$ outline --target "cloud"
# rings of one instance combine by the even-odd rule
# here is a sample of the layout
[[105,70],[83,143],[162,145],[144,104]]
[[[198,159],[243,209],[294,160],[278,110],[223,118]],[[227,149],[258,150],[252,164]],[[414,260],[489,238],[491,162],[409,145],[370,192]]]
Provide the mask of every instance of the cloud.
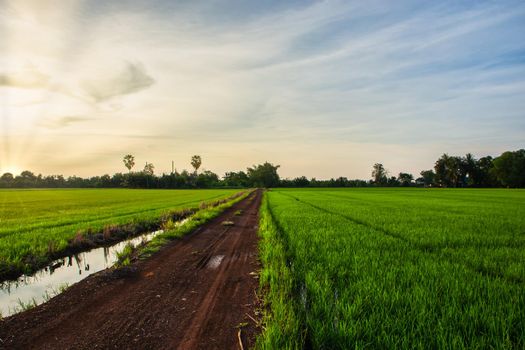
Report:
[[53,129],[57,129],[62,128],[81,122],[89,121],[95,119],[90,117],[78,116],[62,116],[64,117],[48,118],[43,120],[38,123],[38,125],[46,128]]
[[155,83],[155,81],[146,71],[143,65],[139,63],[135,63],[127,62],[122,70],[117,74],[111,77],[95,80],[87,80],[83,82],[82,87],[87,94],[97,102],[103,102],[111,99],[115,97],[134,93],[146,89]]
[[50,80],[49,76],[33,68],[28,68],[28,69],[17,71],[0,73],[0,86],[33,89],[46,88]]

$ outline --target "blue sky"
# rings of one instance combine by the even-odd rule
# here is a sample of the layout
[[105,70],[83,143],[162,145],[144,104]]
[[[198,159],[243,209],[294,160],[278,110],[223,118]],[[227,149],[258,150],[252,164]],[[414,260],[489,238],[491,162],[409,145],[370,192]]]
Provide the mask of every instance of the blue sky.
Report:
[[0,102],[2,146],[0,153],[0,172],[31,169],[37,172],[84,176],[125,170],[120,159],[127,153],[135,154],[138,163],[153,162],[158,172],[169,172],[173,159],[178,169],[188,168],[191,155],[202,154],[204,167],[221,174],[229,170],[239,170],[266,160],[281,165],[281,176],[370,178],[371,166],[380,161],[394,175],[403,170],[416,174],[430,167],[443,152],[460,155],[470,152],[479,157],[525,147],[525,2],[521,1],[307,1],[148,1],[64,1],[59,8],[47,1],[0,1]]

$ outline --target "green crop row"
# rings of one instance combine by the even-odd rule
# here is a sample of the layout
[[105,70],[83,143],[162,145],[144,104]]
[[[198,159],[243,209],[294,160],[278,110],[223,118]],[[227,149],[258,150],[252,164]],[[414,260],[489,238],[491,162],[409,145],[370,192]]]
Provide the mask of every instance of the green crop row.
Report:
[[112,231],[122,225],[142,227],[153,227],[158,224],[161,216],[169,212],[192,208],[197,209],[203,202],[208,203],[224,199],[239,191],[236,190],[149,190],[104,189],[84,189],[80,190],[0,190],[0,263],[0,269],[3,274],[10,271],[30,271],[68,248],[73,240],[80,236]]
[[350,190],[274,190],[267,192],[261,210],[261,258],[263,265],[261,284],[266,296],[265,330],[258,340],[258,348],[275,349],[419,348],[467,348],[522,349],[525,345],[525,265],[524,252],[525,220],[525,191],[484,190],[354,189]]

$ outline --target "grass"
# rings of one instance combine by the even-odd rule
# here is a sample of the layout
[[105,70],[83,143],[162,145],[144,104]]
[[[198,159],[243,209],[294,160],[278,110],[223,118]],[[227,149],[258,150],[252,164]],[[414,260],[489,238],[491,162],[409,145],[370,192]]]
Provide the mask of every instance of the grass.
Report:
[[123,267],[128,266],[131,264],[131,260],[136,248],[132,243],[127,243],[121,252],[117,253],[117,260],[115,264],[116,267]]
[[266,300],[264,320],[265,330],[256,343],[258,348],[273,349],[419,348],[466,348],[523,349],[525,343],[525,190],[357,189],[289,189],[267,191],[261,210],[260,229],[260,252],[263,265],[261,284]]
[[33,297],[33,299],[27,302],[23,302],[22,300],[18,299],[18,306],[19,310],[18,312],[26,311],[33,308],[37,306],[37,303],[35,299]]
[[50,291],[46,290],[44,293],[43,298],[44,302],[47,302],[54,297],[62,293],[68,289],[69,288],[69,284],[67,283],[63,283],[58,286],[59,287],[53,288],[52,287]]
[[224,200],[239,190],[138,190],[116,189],[91,189],[61,190],[0,190],[0,264],[0,277],[31,271],[59,255],[75,245],[82,246],[86,238],[98,237],[102,240],[117,234],[129,235],[157,227],[166,213],[190,208],[196,210],[218,200]]

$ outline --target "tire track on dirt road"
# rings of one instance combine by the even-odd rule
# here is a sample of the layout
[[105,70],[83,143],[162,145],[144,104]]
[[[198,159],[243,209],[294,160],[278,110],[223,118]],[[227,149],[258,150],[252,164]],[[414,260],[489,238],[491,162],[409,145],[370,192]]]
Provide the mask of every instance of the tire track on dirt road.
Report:
[[[212,257],[212,253],[216,253],[218,257],[223,257],[218,267],[217,275],[215,277],[213,283],[196,312],[194,317],[182,341],[174,338],[174,344],[178,343],[178,349],[190,349],[196,347],[196,342],[202,338],[202,333],[207,324],[208,315],[215,307],[217,300],[217,295],[222,292],[225,292],[227,286],[224,281],[230,265],[235,263],[235,255],[239,247],[239,243],[242,237],[246,235],[247,223],[250,217],[246,216],[243,218],[242,231],[238,231],[232,234],[233,242],[225,240],[217,241],[218,249],[210,249],[210,253],[204,261],[207,265]],[[199,268],[204,268],[206,266],[198,265]]]

